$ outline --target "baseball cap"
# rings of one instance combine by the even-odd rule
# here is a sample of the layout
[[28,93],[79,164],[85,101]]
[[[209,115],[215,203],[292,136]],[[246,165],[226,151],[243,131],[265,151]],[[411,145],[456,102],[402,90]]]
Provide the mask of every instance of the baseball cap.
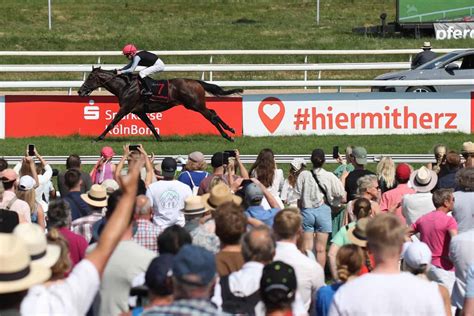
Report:
[[217,168],[223,165],[224,163],[224,153],[222,152],[216,152],[218,153],[214,153],[211,159],[211,164],[213,168]]
[[402,180],[406,180],[410,178],[411,170],[408,164],[402,163],[400,164],[398,164],[396,168],[396,178]]
[[204,161],[204,157],[203,153],[198,151],[194,151],[188,155],[188,159],[194,162],[200,162]]
[[355,159],[357,164],[362,165],[368,164],[367,163],[367,150],[363,147],[355,147],[352,152],[352,155]]
[[417,241],[418,242],[405,243],[409,245],[407,245],[402,255],[406,265],[413,269],[417,269],[422,265],[429,265],[432,260],[432,253],[430,249],[427,244],[423,242]]
[[170,157],[165,157],[167,158],[164,158],[161,164],[162,175],[165,177],[174,177],[177,169],[177,164],[176,160]]
[[262,190],[258,185],[254,183],[251,183],[246,186],[245,191],[245,199],[247,203],[251,203],[258,202],[262,200],[264,195]]
[[294,297],[297,287],[297,281],[295,273],[293,267],[281,261],[274,261],[264,267],[261,278],[260,283],[260,289],[262,296],[270,295],[271,291],[276,290],[284,291],[287,295],[288,298]]
[[29,176],[30,175],[25,175],[20,178],[18,188],[21,191],[28,191],[32,189],[33,189],[36,184],[36,182],[33,177]]
[[294,158],[290,163],[294,170],[299,171],[305,164],[306,166],[306,162],[304,158]]
[[174,255],[166,253],[159,256],[153,259],[149,265],[145,275],[145,283],[150,290],[155,294],[160,295],[168,295],[172,294],[172,289],[171,284],[167,281],[172,275],[172,268]]
[[11,182],[17,180],[18,174],[12,169],[9,168],[4,170],[0,173],[0,178],[2,181],[3,182]]
[[172,273],[174,277],[182,282],[192,285],[201,286],[206,286],[216,277],[216,266],[214,254],[202,247],[190,244],[187,244],[182,247],[173,259]]

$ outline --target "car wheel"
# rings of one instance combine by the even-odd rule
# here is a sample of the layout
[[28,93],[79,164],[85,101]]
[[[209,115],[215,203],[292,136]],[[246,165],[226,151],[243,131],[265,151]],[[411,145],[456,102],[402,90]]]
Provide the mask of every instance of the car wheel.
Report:
[[414,87],[410,87],[405,91],[408,92],[417,92],[415,93],[424,92],[435,92],[435,90],[433,88],[425,86],[416,86]]

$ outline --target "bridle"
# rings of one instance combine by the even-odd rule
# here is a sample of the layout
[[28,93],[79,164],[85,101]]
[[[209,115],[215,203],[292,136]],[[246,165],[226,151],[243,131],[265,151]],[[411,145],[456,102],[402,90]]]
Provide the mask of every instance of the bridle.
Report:
[[116,75],[111,76],[110,78],[104,81],[103,82],[102,78],[94,73],[91,73],[95,78],[97,81],[99,85],[95,88],[90,87],[90,86],[85,83],[83,83],[83,87],[87,88],[86,89],[91,91],[91,92],[99,87],[104,86],[105,86],[105,84],[115,78],[116,78]]

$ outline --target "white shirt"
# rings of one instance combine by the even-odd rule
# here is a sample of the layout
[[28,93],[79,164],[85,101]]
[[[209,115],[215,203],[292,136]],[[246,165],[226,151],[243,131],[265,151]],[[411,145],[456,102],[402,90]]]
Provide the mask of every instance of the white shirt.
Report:
[[306,256],[297,248],[295,244],[288,242],[279,241],[277,244],[274,259],[274,261],[281,261],[290,265],[295,269],[298,287],[297,291],[303,300],[306,310],[309,310],[313,294],[321,287],[325,285],[324,278],[324,272],[321,266],[315,261]]
[[458,233],[463,233],[461,232],[467,231],[474,228],[474,192],[455,191],[453,195],[455,199],[454,207],[452,212],[453,216],[458,224]]
[[403,196],[402,201],[402,211],[403,215],[406,219],[408,225],[415,223],[417,219],[426,214],[436,209],[432,201],[432,195],[429,191],[428,193],[421,193],[407,194]]
[[168,180],[163,180],[152,183],[148,188],[146,194],[150,201],[154,213],[153,220],[158,227],[162,230],[168,227],[175,224],[182,226],[185,224],[184,213],[180,210],[184,209],[184,202],[186,198],[192,195],[192,192],[189,186],[177,180],[166,181]]
[[75,266],[72,272],[63,282],[59,282],[47,287],[43,285],[34,286],[29,289],[28,293],[21,303],[21,314],[30,316],[33,315],[63,315],[68,316],[85,315],[90,307],[95,296],[98,291],[100,283],[100,278],[98,272],[93,264],[89,260],[84,259]]
[[445,311],[443,302],[437,283],[427,281],[406,272],[394,274],[368,273],[342,285],[335,294],[329,312],[329,316],[347,315],[354,316],[360,315],[367,316],[393,315],[394,316],[406,315],[421,316],[430,316],[445,315]]
[[[252,261],[244,264],[240,270],[234,272],[229,275],[229,289],[234,295],[244,297],[249,296],[259,290],[260,286],[260,281],[264,266],[262,263]],[[301,297],[297,295],[292,306],[293,313],[296,315],[303,315],[307,314]],[[214,291],[214,295],[211,300],[220,310],[223,302],[222,298],[220,282],[217,282]],[[259,302],[255,308],[255,314],[263,316],[265,315],[265,309],[263,303]]]
[[[271,186],[267,187],[267,189],[272,195],[276,200],[279,205],[279,208],[283,209],[284,205],[281,198],[280,197],[280,191],[282,190],[284,182],[284,174],[282,169],[274,169],[274,173],[273,180]],[[257,174],[254,169],[251,175],[251,177],[258,178]]]
[[474,228],[473,228],[452,238],[450,243],[449,256],[455,267],[455,281],[451,297],[451,301],[453,305],[459,308],[462,308],[466,291],[466,281],[468,269],[471,264],[474,264]]
[[[42,200],[43,194],[45,195],[47,203],[49,203],[49,195],[50,187],[49,183],[52,177],[53,172],[51,167],[48,163],[44,167],[44,173],[42,174],[38,174],[38,182],[39,180],[38,186],[35,190],[36,196],[36,200],[39,204]],[[22,162],[20,162],[15,165],[14,170],[19,176],[19,174],[22,164]],[[47,212],[47,208],[43,211]]]

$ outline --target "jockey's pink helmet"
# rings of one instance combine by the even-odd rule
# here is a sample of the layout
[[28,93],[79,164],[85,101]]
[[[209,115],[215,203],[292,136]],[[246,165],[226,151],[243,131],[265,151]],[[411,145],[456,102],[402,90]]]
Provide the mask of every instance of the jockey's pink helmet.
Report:
[[132,44],[129,44],[125,45],[122,51],[124,55],[130,55],[134,56],[136,54],[137,50],[137,48]]

